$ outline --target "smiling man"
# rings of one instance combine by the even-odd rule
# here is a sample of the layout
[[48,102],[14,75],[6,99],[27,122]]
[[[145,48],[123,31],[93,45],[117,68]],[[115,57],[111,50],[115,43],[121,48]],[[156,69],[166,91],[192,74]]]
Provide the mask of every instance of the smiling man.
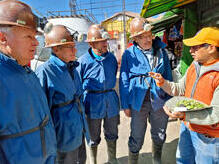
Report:
[[20,1],[12,0],[2,0],[0,3],[0,118],[0,163],[5,164],[54,164],[56,156],[56,141],[55,132],[45,95],[36,76],[27,65],[34,56],[35,50],[38,43],[35,38],[36,32],[36,21],[30,7]]
[[149,119],[151,126],[152,145],[152,149],[153,163],[155,164],[161,163],[161,156],[163,143],[165,142],[166,136],[166,130],[168,119],[168,117],[163,110],[163,106],[165,102],[169,97],[163,90],[156,86],[155,82],[152,78],[148,76],[148,72],[152,71],[160,73],[167,79],[172,80],[172,75],[168,57],[165,49],[166,45],[158,38],[152,39],[152,27],[144,18],[135,18],[131,21],[130,26],[131,37],[133,40],[133,45],[125,51],[122,58],[120,74],[120,81],[119,86],[122,110],[123,109],[127,117],[131,117],[131,132],[128,143],[129,149],[129,164],[137,164],[139,152],[142,147],[147,126],[147,119]]
[[205,27],[198,32],[197,35],[192,38],[187,39],[183,40],[184,44],[190,47],[190,52],[194,60],[188,69],[184,77],[180,81],[179,83],[174,83],[164,79],[160,74],[151,73],[153,77],[156,81],[158,85],[168,93],[175,96],[179,95],[184,96],[198,100],[208,105],[212,105],[212,108],[200,111],[186,112],[187,113],[181,112],[171,113],[167,107],[164,107],[166,113],[171,117],[184,119],[184,121],[181,125],[180,137],[177,150],[176,156],[177,164],[195,164],[193,163],[203,164],[210,163],[208,164],[219,163],[219,116],[219,103],[218,99],[219,95],[219,29],[215,27]]

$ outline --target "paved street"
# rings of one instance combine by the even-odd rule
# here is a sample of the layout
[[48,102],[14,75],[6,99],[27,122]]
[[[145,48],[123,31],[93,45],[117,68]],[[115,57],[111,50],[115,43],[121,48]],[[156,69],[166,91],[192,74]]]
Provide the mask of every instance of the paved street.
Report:
[[[175,164],[176,162],[175,156],[176,148],[178,141],[180,126],[180,122],[175,120],[175,121],[170,120],[168,123],[167,132],[167,138],[163,148],[162,160],[162,164]],[[121,111],[120,114],[119,136],[119,138],[117,142],[117,156],[119,163],[120,164],[128,164],[128,140],[130,132],[130,118],[126,117],[123,111]],[[151,150],[151,146],[152,142],[151,141],[150,128],[150,124],[148,124],[147,130],[146,132],[144,144],[140,152],[139,164],[152,164]],[[106,142],[103,135],[103,131],[102,130],[101,137],[101,142],[98,148],[98,164],[106,164],[107,160],[107,151]],[[116,89],[117,93],[119,93],[118,88],[118,82],[119,80],[117,79]],[[89,164],[89,154],[87,151],[87,164]],[[118,71],[117,78],[119,78],[119,73]]]
[[[178,140],[179,132],[179,128],[180,122],[176,121],[169,121],[167,131],[167,137],[166,142],[163,148],[162,161],[163,164],[175,164],[175,155],[176,147]],[[128,139],[130,132],[130,119],[125,116],[123,112],[120,113],[121,118],[120,119],[121,121],[119,127],[119,136],[117,148],[118,149],[117,153],[117,157],[120,164],[127,164],[128,162],[128,144],[127,146]],[[152,164],[151,155],[151,148],[150,127],[150,123],[149,125],[146,134],[146,135],[143,147],[140,153],[139,164]],[[98,164],[103,164],[107,162],[107,152],[106,143],[102,132],[102,139],[98,149]],[[88,156],[87,164],[89,164],[89,158]]]

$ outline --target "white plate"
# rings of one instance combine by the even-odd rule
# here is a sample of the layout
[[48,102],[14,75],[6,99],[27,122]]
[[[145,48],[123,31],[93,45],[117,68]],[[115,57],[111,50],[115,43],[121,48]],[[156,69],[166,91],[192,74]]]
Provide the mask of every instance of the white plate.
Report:
[[176,112],[184,112],[188,110],[186,107],[175,107],[174,110]]
[[[200,101],[190,98],[189,98],[182,96],[176,96],[168,100],[165,104],[165,106],[167,106],[168,107],[170,111],[175,112],[190,112],[195,111],[207,109],[212,107]],[[185,107],[177,107],[176,104],[180,101],[182,100],[194,100],[200,103],[205,105],[206,107],[207,108],[192,109],[189,110]]]

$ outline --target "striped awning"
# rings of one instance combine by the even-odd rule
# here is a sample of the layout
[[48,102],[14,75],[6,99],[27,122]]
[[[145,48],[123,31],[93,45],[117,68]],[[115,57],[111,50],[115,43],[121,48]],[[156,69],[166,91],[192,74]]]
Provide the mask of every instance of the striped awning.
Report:
[[141,16],[146,18],[149,17],[165,12],[171,10],[171,9],[179,7],[196,1],[197,0],[145,0],[141,11]]

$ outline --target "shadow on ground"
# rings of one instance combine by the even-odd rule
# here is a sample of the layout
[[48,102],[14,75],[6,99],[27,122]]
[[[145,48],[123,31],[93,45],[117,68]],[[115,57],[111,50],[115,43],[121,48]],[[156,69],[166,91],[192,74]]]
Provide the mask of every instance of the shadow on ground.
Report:
[[[162,164],[175,164],[176,162],[176,160],[175,155],[178,142],[178,139],[176,139],[168,143],[165,143],[163,149],[162,160]],[[139,161],[138,164],[152,164],[152,154],[150,153],[141,153],[139,157]],[[118,160],[119,164],[128,164],[128,156],[124,156],[126,157],[122,157],[118,158]]]

